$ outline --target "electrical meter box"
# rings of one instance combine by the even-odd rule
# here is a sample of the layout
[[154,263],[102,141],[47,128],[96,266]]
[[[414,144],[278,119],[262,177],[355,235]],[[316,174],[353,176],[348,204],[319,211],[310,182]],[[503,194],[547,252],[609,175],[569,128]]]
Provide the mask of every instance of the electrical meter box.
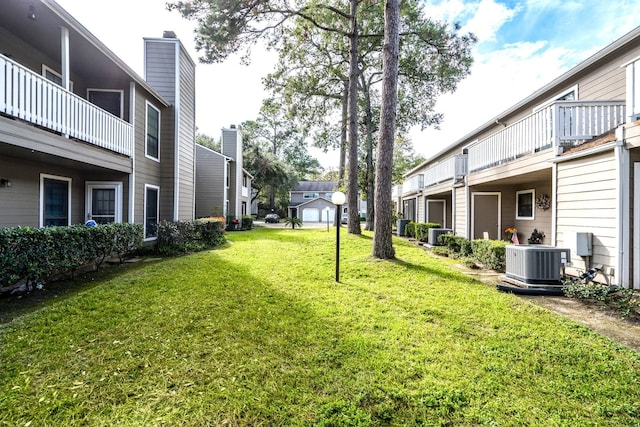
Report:
[[576,255],[581,256],[593,256],[592,241],[592,233],[588,232],[576,232]]

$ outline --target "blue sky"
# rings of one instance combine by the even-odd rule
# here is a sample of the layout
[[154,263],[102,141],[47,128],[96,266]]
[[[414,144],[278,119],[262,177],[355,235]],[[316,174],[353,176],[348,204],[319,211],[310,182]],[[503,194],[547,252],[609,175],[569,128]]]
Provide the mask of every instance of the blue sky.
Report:
[[428,157],[460,139],[477,127],[485,123],[615,40],[640,25],[640,2],[627,0],[609,1],[604,0],[562,1],[554,0],[500,1],[496,0],[466,1],[462,0],[442,1],[427,1],[427,8],[436,18],[462,24],[463,30],[473,32],[479,39],[474,51],[474,62],[470,76],[460,83],[455,93],[443,95],[437,103],[438,110],[446,115],[440,130],[414,130],[411,135],[416,151]]
[[[446,115],[440,130],[414,130],[411,135],[416,151],[427,157],[453,143],[477,127],[488,121],[640,24],[640,2],[636,0],[546,0],[505,1],[491,0],[425,0],[427,10],[434,19],[462,23],[464,31],[470,31],[478,36],[471,75],[460,84],[455,94],[446,94],[439,99],[437,108]],[[65,9],[142,76],[143,37],[161,37],[163,30],[174,30],[194,59],[198,57],[192,38],[193,25],[174,12],[168,12],[164,7],[165,0],[56,0]],[[229,58],[224,64],[197,65],[197,114],[196,121],[199,131],[218,138],[221,128],[256,118],[264,95],[260,79],[271,71],[276,56],[255,48],[251,67],[240,66],[238,57]],[[315,151],[325,168],[336,168],[338,156],[333,153],[324,155]]]

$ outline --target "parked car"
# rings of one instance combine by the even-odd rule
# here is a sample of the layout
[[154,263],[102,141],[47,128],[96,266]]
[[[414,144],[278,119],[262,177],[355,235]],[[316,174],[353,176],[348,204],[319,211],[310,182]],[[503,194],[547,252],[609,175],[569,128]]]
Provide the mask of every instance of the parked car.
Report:
[[280,218],[278,214],[272,213],[271,214],[267,214],[265,217],[265,222],[268,223],[278,223],[280,222]]
[[344,213],[342,214],[341,223],[343,224],[347,224],[348,222],[348,213]]

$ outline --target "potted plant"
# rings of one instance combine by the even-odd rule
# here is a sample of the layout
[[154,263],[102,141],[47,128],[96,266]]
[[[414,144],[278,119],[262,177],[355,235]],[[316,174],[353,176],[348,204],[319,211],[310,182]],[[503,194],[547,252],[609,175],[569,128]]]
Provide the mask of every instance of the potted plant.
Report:
[[529,244],[542,244],[543,240],[544,240],[545,236],[544,232],[534,229],[528,241]]

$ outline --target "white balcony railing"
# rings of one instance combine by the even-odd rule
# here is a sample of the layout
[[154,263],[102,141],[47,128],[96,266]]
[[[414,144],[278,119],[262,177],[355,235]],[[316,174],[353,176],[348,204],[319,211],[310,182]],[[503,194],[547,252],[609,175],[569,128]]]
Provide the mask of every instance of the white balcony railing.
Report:
[[0,54],[0,113],[20,119],[59,133],[127,156],[131,156],[133,144],[133,129],[131,124],[109,113]]
[[599,101],[587,102],[559,101],[549,106],[544,108],[472,145],[468,149],[468,172],[473,172],[485,169],[514,160],[524,155],[556,147],[570,146],[603,134],[614,129],[625,122],[625,101]]
[[412,193],[416,192],[424,188],[424,174],[419,174],[415,175],[403,183],[403,194]]
[[399,185],[393,185],[392,188],[392,200],[394,200],[401,196],[402,192],[402,184],[397,184]]

